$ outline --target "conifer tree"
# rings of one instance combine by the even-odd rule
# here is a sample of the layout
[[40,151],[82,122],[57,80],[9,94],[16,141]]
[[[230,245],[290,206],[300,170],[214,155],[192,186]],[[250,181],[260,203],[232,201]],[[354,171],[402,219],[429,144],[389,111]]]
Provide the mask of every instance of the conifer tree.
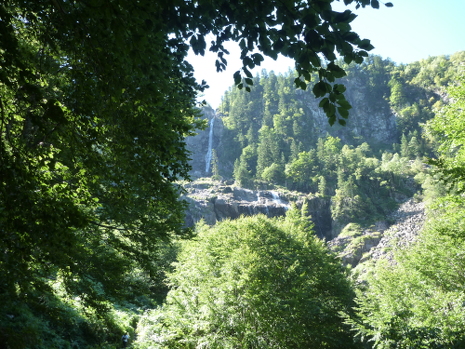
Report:
[[405,134],[403,134],[401,138],[401,156],[408,159],[411,157],[411,149],[410,149],[408,140]]

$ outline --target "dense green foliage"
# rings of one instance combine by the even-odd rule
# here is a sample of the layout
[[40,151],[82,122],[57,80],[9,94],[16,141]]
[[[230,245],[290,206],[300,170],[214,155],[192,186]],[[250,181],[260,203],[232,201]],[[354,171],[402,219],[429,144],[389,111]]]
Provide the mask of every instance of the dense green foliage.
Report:
[[[176,255],[171,239],[190,235],[183,227],[183,203],[179,201],[179,179],[189,179],[185,138],[201,126],[195,106],[197,95],[205,86],[194,81],[191,65],[185,59],[190,48],[202,55],[207,48],[206,36],[213,34],[209,49],[218,54],[217,69],[222,70],[227,65],[224,43],[231,40],[240,45],[243,68],[232,77],[237,86],[226,95],[222,106],[230,144],[228,154],[214,154],[214,178],[229,177],[233,173],[220,173],[222,159],[235,164],[234,179],[247,186],[278,184],[292,189],[332,197],[333,219],[342,226],[349,222],[365,223],[388,212],[395,202],[391,199],[401,191],[411,194],[406,177],[415,171],[408,161],[439,151],[440,159],[433,161],[446,181],[455,181],[451,189],[463,192],[463,120],[455,116],[463,110],[463,86],[449,92],[456,103],[446,108],[445,87],[455,80],[464,53],[399,66],[368,54],[372,44],[351,31],[354,13],[331,11],[331,0],[303,1],[150,1],[78,1],[6,0],[0,4],[0,332],[1,345],[8,348],[84,348],[117,346],[124,330],[134,337],[140,312],[162,302],[168,290],[162,281]],[[270,221],[261,217],[201,229],[198,239],[185,244],[176,269],[170,276],[174,287],[163,309],[146,314],[142,347],[161,339],[173,347],[200,343],[223,348],[240,343],[255,347],[340,347],[352,342],[338,311],[349,314],[353,293],[339,262],[308,232],[308,223],[294,219]],[[399,342],[441,346],[460,345],[462,338],[457,329],[462,312],[450,297],[460,298],[459,279],[444,270],[461,267],[461,212],[459,206],[449,210],[457,229],[443,219],[432,225],[410,257],[398,257],[408,272],[416,268],[429,278],[411,277],[412,287],[417,287],[420,295],[437,296],[427,313],[419,303],[386,337],[384,323],[374,319],[368,327],[353,320],[361,334],[380,338],[377,343]],[[395,145],[366,144],[363,139],[344,134],[336,124],[329,135],[316,133],[305,103],[316,96],[325,115],[324,122],[345,124],[350,107],[345,86],[353,78],[369,87],[367,97],[382,108],[391,108],[397,113],[398,137]],[[280,53],[296,61],[296,71],[280,77],[268,72],[254,78],[249,71],[263,61],[263,54],[274,58]],[[366,302],[390,276],[387,271],[370,284],[367,293],[359,297],[359,317],[364,320]],[[431,120],[433,105],[444,114],[429,124],[429,140],[422,139],[419,124]],[[378,0],[344,0],[345,4],[379,7]],[[431,181],[429,193],[441,193],[431,176],[420,174]],[[434,263],[426,265],[419,257],[426,249]],[[159,331],[152,315],[163,320],[168,328]],[[437,271],[444,271],[445,283],[437,284]],[[438,240],[447,251],[432,248],[432,240]],[[392,291],[403,291],[402,285],[392,284]],[[392,309],[380,307],[376,316]],[[438,326],[438,314],[447,314]],[[180,336],[186,334],[183,341],[170,342]],[[388,292],[386,300],[398,295]],[[304,91],[310,85],[312,94]]]
[[183,244],[175,271],[168,276],[172,288],[163,307],[149,312],[141,322],[140,341],[143,348],[270,348],[350,348],[356,346],[352,344],[351,334],[342,322],[341,312],[349,314],[353,296],[353,291],[341,263],[311,231],[311,227],[298,211],[291,210],[285,219],[269,219],[263,216],[248,217],[232,221],[223,221],[212,227],[198,225],[198,237]]
[[436,218],[432,218],[415,245],[396,254],[396,265],[383,260],[378,262],[368,278],[368,287],[359,292],[358,299],[359,320],[353,324],[361,337],[374,342],[374,347],[379,349],[398,348],[462,348],[465,344],[463,329],[465,325],[465,310],[463,306],[465,299],[463,287],[465,281],[463,273],[465,266],[464,250],[465,246],[465,234],[463,200],[459,204],[450,203],[434,213]]
[[457,85],[451,86],[448,91],[452,103],[448,104],[438,111],[438,115],[433,119],[428,122],[426,129],[431,137],[433,137],[439,145],[438,150],[438,157],[430,161],[433,165],[437,166],[445,181],[451,185],[451,189],[454,189],[461,193],[465,192],[465,136],[464,132],[465,128],[465,78],[463,74]]
[[[376,113],[392,109],[396,115],[397,133],[394,140],[395,145],[378,143],[369,135],[363,139],[341,127],[327,127],[319,124],[318,110],[312,109],[312,97],[309,92],[293,89],[294,71],[278,76],[271,72],[263,72],[253,78],[255,87],[250,94],[235,88],[227,92],[220,107],[220,112],[229,133],[228,145],[221,161],[233,163],[241,157],[242,149],[247,148],[243,157],[253,179],[260,179],[263,171],[269,165],[269,161],[280,162],[282,156],[285,164],[296,158],[299,153],[316,147],[319,138],[324,137],[326,133],[339,138],[349,145],[357,146],[364,142],[368,142],[378,156],[378,150],[390,150],[410,159],[414,159],[419,156],[430,155],[435,148],[421,137],[422,130],[420,125],[434,116],[434,108],[438,108],[445,103],[444,97],[447,86],[457,79],[461,65],[465,60],[465,52],[459,52],[450,57],[440,56],[405,65],[396,65],[392,62],[376,56],[369,56],[362,65],[341,65],[348,74],[342,81],[351,89],[350,93],[363,93],[363,100],[370,100],[370,112]],[[348,125],[349,129],[362,116],[352,109],[354,120]]]
[[[0,341],[8,347],[56,347],[73,346],[71,337],[88,338],[78,345],[83,347],[116,339],[124,326],[109,315],[117,302],[131,302],[135,307],[152,303],[146,296],[155,290],[161,274],[160,251],[172,237],[183,235],[183,203],[178,200],[180,189],[175,181],[188,178],[188,157],[184,139],[200,126],[194,100],[204,87],[194,80],[191,66],[185,59],[191,47],[197,55],[205,52],[207,34],[214,34],[209,49],[218,53],[217,69],[222,70],[226,64],[224,42],[232,40],[240,45],[243,68],[233,76],[238,87],[251,88],[250,69],[259,64],[265,55],[275,57],[280,53],[294,59],[299,76],[293,83],[304,89],[311,73],[318,72],[318,83],[313,89],[315,95],[329,98],[324,107],[331,123],[347,116],[348,105],[343,94],[344,87],[334,81],[346,73],[335,63],[335,51],[348,62],[362,62],[372,46],[352,31],[349,23],[355,18],[351,11],[332,12],[331,1],[263,1],[258,4],[247,1],[124,1],[120,0],[86,1],[5,0],[0,5],[0,224],[1,229],[0,286]],[[360,6],[380,7],[377,0],[345,0],[346,4],[354,2]],[[72,326],[76,321],[83,326]]]
[[[141,305],[137,297],[150,295],[149,285],[155,281],[158,273],[158,249],[162,241],[182,233],[183,213],[175,180],[188,177],[187,154],[184,148],[184,137],[192,133],[196,126],[195,97],[200,87],[193,78],[191,68],[183,59],[187,51],[181,40],[168,40],[168,33],[162,22],[150,21],[150,12],[156,12],[155,3],[149,12],[141,12],[140,4],[122,2],[89,4],[83,2],[5,1],[0,6],[0,45],[1,57],[0,90],[0,222],[1,230],[0,285],[1,342],[12,348],[36,347],[43,348],[72,346],[73,338],[81,338],[81,347],[114,339],[124,326],[109,314],[113,302],[131,302]],[[54,285],[57,281],[61,284],[59,291]],[[152,304],[145,299],[141,304]]]
[[[463,306],[465,299],[463,290],[464,248],[464,138],[464,89],[463,72],[464,52],[448,57],[434,57],[407,65],[397,66],[378,57],[370,57],[362,66],[346,67],[348,74],[346,86],[353,79],[369,88],[363,90],[365,98],[370,98],[376,108],[389,108],[395,112],[398,134],[395,143],[382,145],[366,138],[351,137],[336,128],[324,137],[314,133],[318,126],[310,123],[315,112],[309,108],[305,92],[294,91],[291,87],[293,72],[279,76],[265,72],[255,78],[259,88],[247,95],[233,88],[225,96],[221,109],[229,143],[223,160],[235,159],[233,175],[237,182],[250,187],[277,185],[304,192],[331,198],[331,209],[334,228],[342,229],[346,238],[354,235],[353,244],[364,238],[362,227],[383,217],[394,208],[400,193],[410,196],[420,188],[412,185],[412,177],[423,188],[416,198],[427,200],[429,221],[412,246],[394,251],[394,261],[382,258],[373,263],[369,261],[363,264],[357,291],[356,317],[348,317],[346,323],[352,326],[355,336],[368,347],[384,349],[391,348],[463,348],[465,341],[463,331],[465,315]],[[424,166],[428,161],[433,167]]]
[[[373,342],[375,348],[462,348],[465,344],[463,329],[465,325],[465,313],[464,309],[465,295],[463,287],[465,281],[463,271],[465,267],[464,249],[465,245],[465,204],[463,194],[464,183],[463,172],[463,152],[465,124],[465,115],[463,105],[465,94],[463,76],[457,83],[450,86],[448,90],[452,102],[441,109],[435,117],[429,121],[426,128],[430,137],[437,137],[439,158],[432,160],[440,179],[446,183],[450,195],[444,196],[444,190],[436,190],[434,204],[430,206],[429,221],[413,246],[399,251],[395,255],[395,263],[382,260],[377,262],[367,278],[367,287],[358,292],[358,320],[349,320],[362,338]],[[435,186],[441,188],[439,184]]]

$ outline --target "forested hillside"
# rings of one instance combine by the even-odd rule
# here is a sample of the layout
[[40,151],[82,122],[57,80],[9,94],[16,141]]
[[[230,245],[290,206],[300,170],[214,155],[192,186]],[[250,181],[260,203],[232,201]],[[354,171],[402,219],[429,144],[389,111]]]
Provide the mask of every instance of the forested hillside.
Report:
[[[293,89],[294,72],[277,76],[272,72],[264,72],[254,77],[254,88],[250,94],[234,87],[227,92],[219,109],[219,117],[223,120],[227,133],[224,140],[224,154],[218,154],[220,163],[233,163],[239,160],[234,167],[235,179],[242,183],[261,180],[283,184],[287,179],[289,187],[299,187],[298,178],[286,172],[302,152],[316,151],[321,153],[329,136],[340,139],[340,144],[333,145],[340,150],[345,144],[354,149],[367,142],[369,153],[379,158],[385,153],[396,153],[410,160],[432,155],[435,146],[421,135],[421,124],[434,117],[434,108],[438,108],[447,101],[446,87],[457,78],[465,57],[464,51],[448,57],[433,57],[406,65],[397,65],[378,56],[370,56],[362,65],[346,65],[340,62],[349,75],[341,80],[346,86],[348,99],[352,106],[350,113],[351,117],[344,128],[337,125],[329,126],[321,117],[322,112],[316,106],[325,104],[325,98],[315,101],[310,92]],[[229,177],[232,173],[226,170],[221,174]],[[317,157],[321,160],[326,157],[321,154]],[[316,186],[306,190],[316,191]],[[271,168],[273,163],[280,166]]]
[[[278,188],[326,198],[331,202],[331,214],[333,221],[333,237],[349,222],[368,225],[382,219],[402,201],[418,192],[426,175],[426,158],[434,157],[438,145],[434,138],[426,136],[422,128],[449,100],[446,88],[457,80],[465,60],[465,52],[459,52],[451,56],[433,57],[406,65],[397,65],[378,56],[369,56],[362,65],[349,65],[339,62],[349,74],[342,81],[346,87],[347,100],[351,103],[350,118],[345,125],[329,125],[321,107],[325,108],[325,98],[315,99],[310,91],[296,90],[293,86],[295,75],[292,71],[282,75],[264,71],[253,79],[254,87],[250,93],[233,87],[225,95],[216,116],[210,111],[205,112],[212,126],[205,131],[215,140],[209,145],[214,156],[206,174],[225,179],[233,178],[236,185],[251,189],[263,189]],[[423,172],[423,179],[415,181],[413,177]],[[207,149],[203,148],[199,151],[207,153]]]
[[[324,106],[324,99],[314,102],[307,92],[291,89],[293,73],[277,76],[269,71],[254,78],[255,89],[250,94],[232,87],[225,96],[217,116],[208,111],[208,118],[218,125],[209,146],[214,154],[209,171],[213,181],[223,180],[224,185],[210,185],[210,201],[215,202],[215,187],[224,192],[231,177],[236,185],[255,190],[257,197],[272,189],[277,190],[289,199],[297,192],[308,197],[300,202],[301,211],[290,210],[286,218],[292,225],[311,224],[308,203],[318,200],[330,202],[332,233],[331,249],[353,267],[346,277],[354,282],[351,287],[355,292],[354,305],[339,305],[347,326],[319,341],[322,348],[341,347],[338,340],[350,332],[353,340],[346,342],[344,347],[377,348],[462,348],[465,344],[463,332],[465,321],[463,284],[465,228],[464,175],[464,72],[465,52],[460,52],[448,57],[433,57],[406,65],[398,65],[373,55],[360,66],[344,66],[349,73],[345,79],[348,101],[352,104],[351,115],[346,126],[326,126],[317,105]],[[182,255],[181,263],[170,278],[175,287],[192,288],[192,282],[184,278],[203,275],[211,282],[206,288],[221,289],[222,305],[205,303],[205,294],[199,292],[199,303],[182,308],[184,296],[171,290],[167,304],[158,312],[148,315],[145,328],[160,334],[159,343],[169,343],[181,331],[189,343],[209,343],[213,348],[236,343],[253,347],[282,348],[278,332],[257,332],[267,320],[259,318],[262,305],[259,297],[252,307],[249,301],[248,288],[223,268],[231,262],[196,261],[193,265]],[[295,289],[286,295],[268,290],[264,283],[261,288],[273,301],[266,310],[279,315],[289,305],[287,316],[295,320],[298,313],[291,310]],[[228,223],[220,223],[208,233],[217,235],[201,236],[200,244],[223,244],[232,234]],[[276,254],[275,262],[286,260],[276,280],[282,280],[300,264],[284,252]],[[213,307],[220,317],[230,314],[237,317],[227,329],[216,323],[217,317],[208,318],[209,312],[192,315],[204,307]],[[194,331],[192,326],[178,327],[185,319],[208,327],[205,333]],[[241,311],[251,308],[257,312],[256,323],[251,324]],[[195,243],[181,249],[186,253],[201,252]],[[256,268],[242,264],[231,269],[243,268],[245,275]],[[223,330],[239,334],[254,333],[258,336],[227,336]],[[229,252],[215,251],[217,258],[231,258]],[[291,331],[289,341],[307,340]],[[251,250],[249,241],[237,255],[241,256]],[[318,326],[311,325],[309,329],[299,329],[298,333],[307,333]],[[213,264],[220,269],[198,270]],[[236,231],[254,231],[253,225]],[[274,247],[264,240],[268,252]],[[313,303],[310,293],[303,298]],[[307,281],[301,280],[300,287],[305,287]],[[295,342],[289,346],[305,347]],[[298,324],[309,324],[301,318]],[[330,279],[328,274],[321,274],[324,279]],[[244,293],[244,298],[233,298]],[[202,185],[209,188],[205,179]]]

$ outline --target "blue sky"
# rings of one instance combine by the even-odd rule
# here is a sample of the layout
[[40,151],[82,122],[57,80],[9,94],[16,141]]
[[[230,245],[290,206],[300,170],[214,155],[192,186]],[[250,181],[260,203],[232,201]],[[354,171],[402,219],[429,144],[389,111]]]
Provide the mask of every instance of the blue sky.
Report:
[[[375,48],[371,53],[390,59],[397,63],[408,63],[439,55],[448,55],[465,50],[465,0],[389,0],[395,5],[391,9],[381,5],[379,10],[368,8],[353,10],[358,16],[352,23],[352,28],[363,38],[370,39]],[[232,43],[228,48],[232,53],[228,57],[228,68],[225,72],[217,73],[214,65],[215,57],[212,53],[202,57],[191,55],[188,60],[194,65],[195,75],[198,80],[206,80],[210,87],[202,97],[215,108],[220,104],[222,94],[233,84],[233,73],[240,68],[239,51],[236,44]],[[258,72],[262,69],[273,70],[277,73],[285,72],[294,65],[291,60],[282,57],[277,60],[267,59],[254,73]],[[336,1],[333,10],[343,11],[347,8],[342,4]]]

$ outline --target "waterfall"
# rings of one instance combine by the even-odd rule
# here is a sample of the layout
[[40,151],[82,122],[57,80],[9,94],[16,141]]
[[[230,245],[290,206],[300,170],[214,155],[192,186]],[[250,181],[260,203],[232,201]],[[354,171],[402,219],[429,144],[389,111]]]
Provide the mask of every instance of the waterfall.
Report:
[[270,193],[273,199],[273,202],[280,206],[284,206],[286,210],[288,210],[290,206],[290,205],[281,200],[279,193],[278,193],[274,191],[270,191]]
[[209,124],[210,129],[209,132],[208,147],[207,152],[205,158],[206,164],[205,168],[205,172],[208,174],[210,170],[211,161],[212,159],[212,154],[213,134],[213,129],[215,117],[213,116],[211,120],[210,121],[210,126]]

